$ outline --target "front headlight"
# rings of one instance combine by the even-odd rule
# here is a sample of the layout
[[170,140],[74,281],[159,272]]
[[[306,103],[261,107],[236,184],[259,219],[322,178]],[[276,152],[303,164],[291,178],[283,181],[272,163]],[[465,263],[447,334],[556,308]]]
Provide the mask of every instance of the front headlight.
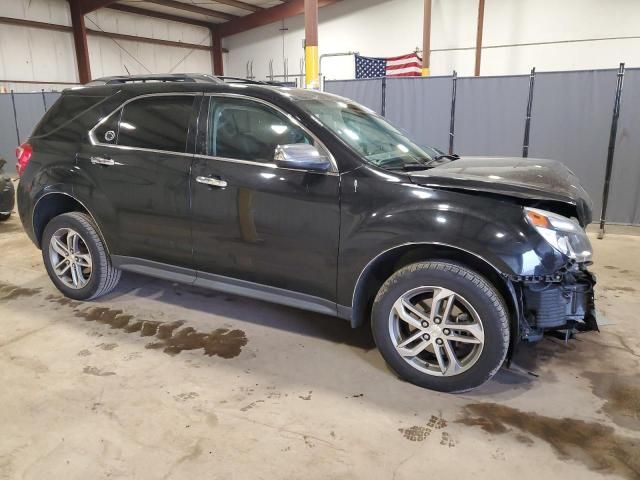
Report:
[[542,236],[551,246],[559,252],[578,262],[590,261],[592,254],[592,248],[589,240],[585,232],[577,222],[566,217],[547,211],[533,208],[525,207],[525,214],[528,221]]

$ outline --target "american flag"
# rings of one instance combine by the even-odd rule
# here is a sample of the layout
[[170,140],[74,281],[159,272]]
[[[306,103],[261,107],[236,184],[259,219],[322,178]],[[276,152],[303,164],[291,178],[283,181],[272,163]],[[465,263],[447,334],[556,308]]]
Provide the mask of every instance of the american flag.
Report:
[[356,78],[364,78],[395,77],[420,76],[422,72],[421,67],[422,60],[414,51],[413,53],[401,56],[384,58],[368,57],[357,55],[355,56]]

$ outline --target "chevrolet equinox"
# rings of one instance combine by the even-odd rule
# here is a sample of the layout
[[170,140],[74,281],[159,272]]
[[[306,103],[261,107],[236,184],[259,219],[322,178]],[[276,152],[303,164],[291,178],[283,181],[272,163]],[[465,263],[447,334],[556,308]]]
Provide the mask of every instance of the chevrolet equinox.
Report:
[[151,77],[109,77],[64,92],[17,151],[19,215],[28,235],[40,250],[51,281],[67,298],[91,300],[114,290],[124,270],[278,303],[343,318],[354,327],[369,323],[377,347],[392,370],[405,380],[430,389],[451,392],[473,389],[489,379],[512,355],[519,342],[539,340],[545,332],[596,330],[590,243],[584,231],[592,216],[591,201],[574,174],[560,163],[544,159],[459,157],[416,144],[382,117],[348,99],[325,93],[215,77],[176,75]]

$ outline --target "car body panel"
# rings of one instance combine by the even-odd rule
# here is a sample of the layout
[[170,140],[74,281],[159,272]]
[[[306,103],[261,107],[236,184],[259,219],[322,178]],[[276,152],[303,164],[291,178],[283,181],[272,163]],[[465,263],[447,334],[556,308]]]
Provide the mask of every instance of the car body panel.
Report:
[[[139,151],[100,146],[83,145],[77,157],[76,174],[74,181],[74,195],[81,202],[90,206],[93,215],[101,225],[111,250],[116,254],[172,263],[184,267],[192,267],[191,240],[189,213],[189,178],[191,155],[177,155],[160,152],[147,152],[142,156]],[[116,165],[106,166],[91,163],[91,157],[105,157],[113,160]]]
[[[339,177],[335,175],[300,171],[203,157],[194,160],[192,176],[192,217],[194,262],[201,271],[268,285],[335,300],[340,213],[339,208]],[[219,178],[228,184],[225,188],[212,187],[193,181],[198,176]]]
[[408,176],[381,171],[371,166],[365,166],[342,176],[341,214],[340,267],[338,282],[338,304],[351,305],[353,291],[360,274],[369,263],[382,252],[407,244],[426,244],[452,246],[473,254],[484,260],[505,276],[538,276],[551,275],[565,264],[566,260],[540,237],[526,221],[520,205],[496,199],[468,195],[464,193],[425,187],[411,183]]
[[582,214],[581,220],[585,225],[591,222],[592,203],[577,177],[565,166],[556,160],[510,157],[463,157],[431,169],[412,173],[411,180],[417,184],[435,187],[492,193],[526,199],[558,201],[576,205]]
[[[199,279],[214,274],[324,298],[335,303],[340,214],[340,179],[337,172],[313,172],[279,167],[272,163],[222,158],[207,155],[208,109],[209,102],[204,101],[200,114],[196,153],[191,172],[193,251]],[[224,182],[224,187],[206,185],[196,180],[203,177]],[[227,100],[240,97],[236,92],[225,95]],[[300,123],[298,119],[289,114],[289,122]],[[224,95],[208,96],[213,102]]]

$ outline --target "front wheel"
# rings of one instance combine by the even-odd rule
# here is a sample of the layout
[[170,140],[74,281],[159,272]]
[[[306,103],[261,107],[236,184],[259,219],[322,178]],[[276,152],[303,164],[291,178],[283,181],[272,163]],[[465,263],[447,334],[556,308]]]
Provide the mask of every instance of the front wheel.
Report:
[[397,271],[382,286],[375,299],[372,311],[372,330],[377,346],[387,363],[401,378],[422,387],[445,392],[461,392],[480,386],[494,375],[504,362],[509,344],[509,321],[506,307],[501,296],[487,280],[476,272],[454,263],[435,261],[409,265]]

